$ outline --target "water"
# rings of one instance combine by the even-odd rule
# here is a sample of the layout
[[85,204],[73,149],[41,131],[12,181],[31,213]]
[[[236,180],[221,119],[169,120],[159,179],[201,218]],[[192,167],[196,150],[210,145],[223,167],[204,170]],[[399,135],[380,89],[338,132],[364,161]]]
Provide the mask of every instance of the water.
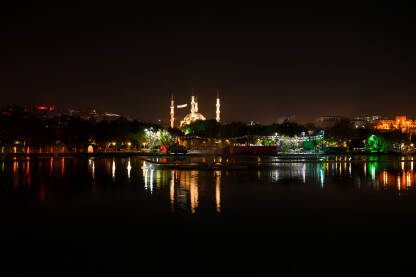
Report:
[[[177,275],[225,274],[246,273],[254,274],[267,273],[291,275],[307,274],[342,275],[383,272],[396,275],[411,265],[415,257],[416,179],[413,157],[327,157],[317,161],[298,159],[294,161],[258,157],[232,158],[222,163],[249,165],[246,170],[207,170],[200,167],[201,163],[214,164],[214,157],[171,159],[152,158],[156,163],[151,163],[139,157],[125,158],[53,158],[0,161],[0,213],[3,227],[0,232],[3,252],[3,263],[16,273],[36,272],[43,263],[43,271],[76,273],[83,272],[107,272],[117,273],[138,272],[167,273]],[[195,166],[187,170],[173,169],[165,164]]]

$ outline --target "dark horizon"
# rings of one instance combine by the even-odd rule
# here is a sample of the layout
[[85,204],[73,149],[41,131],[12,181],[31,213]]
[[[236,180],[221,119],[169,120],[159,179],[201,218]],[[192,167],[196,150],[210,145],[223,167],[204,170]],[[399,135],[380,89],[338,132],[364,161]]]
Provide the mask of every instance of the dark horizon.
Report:
[[[221,117],[224,122],[252,120],[267,124],[293,114],[299,123],[313,122],[316,117],[326,115],[353,116],[363,114],[377,114],[386,116],[405,115],[416,118],[413,104],[416,100],[415,82],[411,77],[414,73],[415,52],[414,23],[410,8],[402,4],[388,4],[378,2],[377,5],[356,7],[343,4],[304,6],[273,9],[240,8],[204,9],[124,9],[108,7],[48,8],[28,6],[24,9],[10,6],[0,11],[3,33],[0,49],[2,54],[0,90],[3,104],[52,105],[71,108],[94,108],[122,114],[147,121],[162,120],[167,123],[169,112],[169,96],[173,92],[177,104],[189,103],[193,88],[199,100],[199,110],[208,118],[214,118],[216,91],[221,89]],[[178,117],[188,112],[182,109]]]

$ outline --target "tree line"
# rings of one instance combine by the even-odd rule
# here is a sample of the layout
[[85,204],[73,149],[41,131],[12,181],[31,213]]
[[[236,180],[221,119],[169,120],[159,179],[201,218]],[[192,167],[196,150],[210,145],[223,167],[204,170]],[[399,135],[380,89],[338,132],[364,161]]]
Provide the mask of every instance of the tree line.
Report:
[[[155,124],[137,121],[130,121],[123,117],[110,121],[103,120],[98,122],[93,120],[87,120],[77,116],[70,116],[66,115],[49,118],[42,118],[33,113],[21,112],[15,112],[11,114],[0,114],[0,146],[9,146],[22,141],[26,145],[41,146],[61,144],[69,148],[85,148],[92,143],[103,148],[111,147],[110,143],[119,146],[128,142],[133,147],[139,148],[143,145],[152,146],[160,144],[173,144],[176,137],[185,138],[195,136],[206,138],[224,138],[273,136],[275,134],[292,137],[301,135],[303,132],[312,133],[320,131],[311,125],[303,125],[287,121],[280,124],[262,125],[249,125],[243,122],[233,122],[226,124],[221,124],[214,120],[196,121],[181,129],[167,129]],[[409,133],[403,133],[399,130],[393,131],[378,131],[371,127],[363,128],[355,128],[350,120],[344,118],[332,127],[325,130],[324,145],[329,146],[341,146],[351,150],[355,148],[363,148],[368,146],[371,135],[373,144],[376,138],[383,142],[383,149],[387,149],[394,144],[415,143],[415,138]]]

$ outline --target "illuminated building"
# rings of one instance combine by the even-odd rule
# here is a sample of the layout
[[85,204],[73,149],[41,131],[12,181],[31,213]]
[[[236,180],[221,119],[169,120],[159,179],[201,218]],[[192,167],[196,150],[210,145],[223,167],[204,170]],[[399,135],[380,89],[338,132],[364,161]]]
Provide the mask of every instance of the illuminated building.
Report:
[[411,130],[412,129],[416,129],[416,120],[407,119],[407,117],[405,116],[396,116],[394,120],[380,120],[376,126],[375,128],[379,130],[401,130],[402,132],[406,132]]
[[[179,126],[181,127],[187,125],[188,125],[198,120],[206,120],[206,117],[198,111],[199,107],[198,106],[198,100],[196,96],[191,96],[191,109],[190,113],[186,114],[182,121],[181,120]],[[170,108],[170,127],[174,129],[175,123],[175,110],[174,99],[172,95],[171,99]],[[217,91],[216,105],[215,118],[217,122],[220,122],[220,101],[219,92]],[[182,105],[178,105],[177,108],[180,109],[186,107],[187,107],[187,103]]]
[[191,112],[186,115],[182,121],[181,120],[180,126],[187,125],[188,125],[198,120],[206,120],[206,119],[202,114],[198,112],[198,103],[195,96],[191,96]]
[[365,128],[369,126],[373,126],[377,124],[382,118],[381,116],[377,115],[361,115],[363,116],[358,116],[353,118],[352,121],[354,127],[358,129],[359,128]]

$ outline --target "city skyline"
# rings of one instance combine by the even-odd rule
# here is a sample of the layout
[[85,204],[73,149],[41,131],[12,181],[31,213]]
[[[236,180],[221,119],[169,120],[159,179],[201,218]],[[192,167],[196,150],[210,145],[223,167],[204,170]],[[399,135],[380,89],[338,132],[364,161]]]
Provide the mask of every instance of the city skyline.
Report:
[[376,6],[362,6],[358,9],[341,2],[322,9],[317,5],[311,8],[299,7],[272,9],[245,8],[192,10],[188,9],[126,9],[101,7],[100,11],[88,8],[61,9],[34,7],[23,9],[11,6],[4,9],[2,19],[4,30],[3,43],[0,47],[3,55],[1,88],[3,103],[88,108],[107,110],[148,121],[159,119],[169,122],[169,97],[172,92],[179,103],[187,101],[193,90],[201,102],[205,103],[201,110],[209,118],[215,118],[215,97],[217,89],[221,89],[221,108],[225,111],[220,115],[224,121],[255,121],[270,123],[292,114],[299,123],[307,123],[322,115],[352,116],[363,114],[381,114],[391,117],[402,114],[416,118],[412,103],[416,101],[416,83],[412,78],[416,56],[413,50],[416,43],[413,34],[414,22],[406,5],[380,3]]

